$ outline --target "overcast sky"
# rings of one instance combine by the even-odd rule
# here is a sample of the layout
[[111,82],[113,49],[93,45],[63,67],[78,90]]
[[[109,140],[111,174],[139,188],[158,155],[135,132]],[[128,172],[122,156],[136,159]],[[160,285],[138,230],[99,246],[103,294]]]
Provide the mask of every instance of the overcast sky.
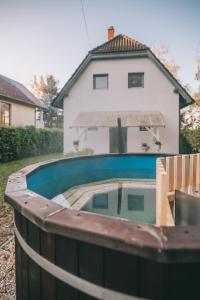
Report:
[[140,41],[149,46],[157,44],[166,44],[170,49],[170,56],[180,67],[180,77],[183,83],[189,83],[194,90],[198,87],[194,79],[196,68],[196,61],[197,55],[200,51],[200,0],[82,0],[88,29],[89,41],[87,37],[81,4],[81,0],[0,0],[0,73],[18,81],[29,87],[34,74],[38,75],[52,73],[60,82],[61,88],[90,49],[106,41],[107,37],[107,28],[111,25],[115,26],[116,34],[123,33]]

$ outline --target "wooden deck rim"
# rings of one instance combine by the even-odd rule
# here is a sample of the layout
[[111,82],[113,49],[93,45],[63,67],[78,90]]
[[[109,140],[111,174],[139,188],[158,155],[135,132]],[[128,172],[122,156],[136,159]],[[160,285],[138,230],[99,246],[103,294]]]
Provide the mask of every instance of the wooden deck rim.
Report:
[[[5,195],[5,200],[24,216],[43,230],[52,233],[58,234],[116,250],[137,255],[143,257],[149,258],[153,260],[164,262],[192,262],[199,261],[200,255],[198,252],[200,248],[200,226],[163,227],[157,228],[151,225],[146,225],[138,222],[119,220],[106,216],[96,215],[86,212],[79,212],[66,209],[27,189],[26,182],[26,176],[41,167],[61,161],[62,160],[54,160],[29,166],[10,176],[8,182]],[[91,157],[107,156],[109,155],[99,155]],[[70,159],[85,158],[83,157],[68,158]]]

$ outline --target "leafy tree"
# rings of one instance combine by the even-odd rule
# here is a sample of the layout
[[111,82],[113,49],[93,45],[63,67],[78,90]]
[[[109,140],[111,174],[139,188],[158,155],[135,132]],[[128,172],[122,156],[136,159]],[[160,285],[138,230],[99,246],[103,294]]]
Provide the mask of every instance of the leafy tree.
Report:
[[62,110],[52,107],[51,103],[53,99],[57,96],[58,92],[58,82],[52,74],[49,74],[45,76],[42,75],[38,77],[35,75],[32,82],[32,89],[34,94],[40,99],[44,102],[47,108],[44,111],[44,121],[45,127],[50,127],[48,128],[57,127],[63,128],[63,114]]
[[200,81],[200,53],[197,59],[197,66],[196,79]]
[[169,57],[169,49],[166,45],[160,44],[161,45],[156,45],[151,48],[152,51],[156,56],[165,66],[174,77],[178,78],[178,72],[180,68],[180,66],[175,63],[173,59],[172,61]]
[[195,129],[200,128],[200,58],[198,58],[197,61],[197,70],[195,75],[195,79],[199,82],[199,86],[197,91],[194,93],[193,97],[195,101],[195,103],[189,107],[187,111],[182,114],[182,118],[181,119],[182,123],[182,128],[187,129]]
[[199,83],[198,91],[194,94],[194,98],[196,102],[196,104],[199,108],[200,106],[200,55],[197,59],[197,70],[195,78],[196,78],[196,79]]

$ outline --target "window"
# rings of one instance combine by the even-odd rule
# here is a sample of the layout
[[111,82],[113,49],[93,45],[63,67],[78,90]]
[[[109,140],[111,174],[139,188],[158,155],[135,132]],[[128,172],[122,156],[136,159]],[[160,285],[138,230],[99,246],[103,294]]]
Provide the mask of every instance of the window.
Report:
[[108,207],[108,194],[106,193],[101,193],[103,194],[98,194],[94,195],[93,200],[93,208],[107,209]]
[[93,75],[93,89],[108,89],[108,74],[99,74],[97,75]]
[[129,73],[128,76],[128,88],[137,87],[144,87],[144,73]]
[[37,121],[41,121],[41,109],[40,111],[37,107],[36,110],[36,119]]
[[10,125],[10,107],[11,105],[7,103],[3,102],[0,102],[0,125]]
[[131,211],[144,211],[144,195],[130,195],[129,193],[128,198],[128,210]]

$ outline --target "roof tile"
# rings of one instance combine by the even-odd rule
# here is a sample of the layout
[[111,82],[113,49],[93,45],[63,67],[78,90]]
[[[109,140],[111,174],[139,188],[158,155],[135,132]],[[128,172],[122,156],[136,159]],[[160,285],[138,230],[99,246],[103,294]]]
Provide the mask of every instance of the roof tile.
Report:
[[123,34],[120,34],[111,40],[91,50],[90,53],[94,54],[103,53],[122,52],[128,52],[130,51],[145,50],[149,48],[145,45],[141,43],[136,40],[129,37]]
[[11,99],[17,101],[30,105],[38,107],[45,108],[45,105],[37,98],[24,86],[18,82],[2,75],[0,75],[0,96],[6,97]]

